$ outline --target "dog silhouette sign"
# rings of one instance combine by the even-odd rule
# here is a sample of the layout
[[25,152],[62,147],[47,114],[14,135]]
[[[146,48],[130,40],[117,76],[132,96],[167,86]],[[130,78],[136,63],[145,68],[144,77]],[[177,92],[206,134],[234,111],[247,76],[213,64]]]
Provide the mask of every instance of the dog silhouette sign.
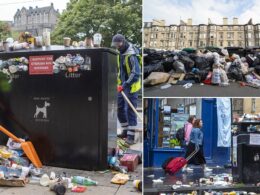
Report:
[[44,105],[45,106],[41,107],[37,105],[36,106],[36,110],[34,116],[34,118],[38,118],[41,112],[42,114],[42,118],[46,119],[47,117],[47,107],[51,106],[50,105],[50,103],[46,101],[45,100]]

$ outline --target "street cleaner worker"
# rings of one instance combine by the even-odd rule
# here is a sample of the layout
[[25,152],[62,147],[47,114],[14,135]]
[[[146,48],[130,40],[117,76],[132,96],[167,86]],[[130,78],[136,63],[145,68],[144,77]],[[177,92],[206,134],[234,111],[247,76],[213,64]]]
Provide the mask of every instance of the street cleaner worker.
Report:
[[137,117],[135,113],[124,98],[121,92],[123,91],[126,95],[135,108],[137,108],[138,96],[138,92],[141,88],[141,72],[139,55],[139,51],[130,43],[126,40],[124,36],[120,34],[116,34],[112,40],[112,46],[116,48],[119,52],[118,59],[117,64],[118,62],[117,86],[118,94],[118,119],[120,123],[123,130],[121,134],[117,136],[121,138],[126,138],[126,142],[130,145],[134,144],[134,140],[135,130],[137,127]]

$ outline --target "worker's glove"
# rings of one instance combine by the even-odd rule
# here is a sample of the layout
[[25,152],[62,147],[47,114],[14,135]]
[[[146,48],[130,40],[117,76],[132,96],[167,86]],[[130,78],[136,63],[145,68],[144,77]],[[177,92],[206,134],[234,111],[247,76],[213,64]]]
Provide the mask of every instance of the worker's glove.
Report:
[[123,86],[119,85],[118,87],[117,85],[117,90],[118,92],[122,92],[123,90]]

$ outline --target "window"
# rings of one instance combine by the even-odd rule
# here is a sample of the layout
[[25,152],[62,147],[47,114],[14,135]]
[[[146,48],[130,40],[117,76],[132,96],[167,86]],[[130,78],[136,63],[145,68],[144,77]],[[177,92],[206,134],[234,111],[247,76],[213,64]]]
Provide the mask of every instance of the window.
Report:
[[220,37],[220,39],[223,39],[223,32],[219,33]]
[[234,46],[233,41],[228,41],[228,46],[232,46],[230,47]]
[[238,33],[239,40],[240,39],[244,38],[242,36],[243,34],[242,33]]
[[192,41],[190,41],[190,47],[192,47]]
[[200,45],[202,48],[203,44],[203,41],[200,41]]
[[243,42],[239,41],[239,46],[242,47],[242,43]]
[[215,45],[214,44],[213,40],[212,42],[211,40],[211,46]]
[[248,33],[248,38],[251,39],[252,38],[252,34],[250,33]]
[[193,33],[191,31],[189,34],[190,39],[193,39]]
[[220,41],[220,46],[223,47],[223,41]]
[[48,14],[46,13],[44,13],[44,23],[48,23]]
[[227,35],[228,40],[229,39],[233,39],[234,37],[234,33],[232,32],[228,32]]
[[157,39],[158,38],[158,34],[155,34],[155,38]]
[[211,26],[210,29],[212,30],[216,30],[216,26]]
[[228,30],[233,30],[233,26],[228,26]]

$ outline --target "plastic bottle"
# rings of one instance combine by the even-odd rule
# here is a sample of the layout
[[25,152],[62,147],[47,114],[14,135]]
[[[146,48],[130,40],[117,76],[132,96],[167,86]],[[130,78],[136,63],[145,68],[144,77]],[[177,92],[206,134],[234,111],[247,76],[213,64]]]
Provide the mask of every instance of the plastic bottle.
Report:
[[133,185],[138,191],[142,192],[142,181],[140,180],[135,180],[133,181]]
[[99,183],[95,181],[94,181],[89,178],[87,178],[80,176],[74,176],[72,179],[72,183],[81,184],[79,185],[89,186],[96,185]]

